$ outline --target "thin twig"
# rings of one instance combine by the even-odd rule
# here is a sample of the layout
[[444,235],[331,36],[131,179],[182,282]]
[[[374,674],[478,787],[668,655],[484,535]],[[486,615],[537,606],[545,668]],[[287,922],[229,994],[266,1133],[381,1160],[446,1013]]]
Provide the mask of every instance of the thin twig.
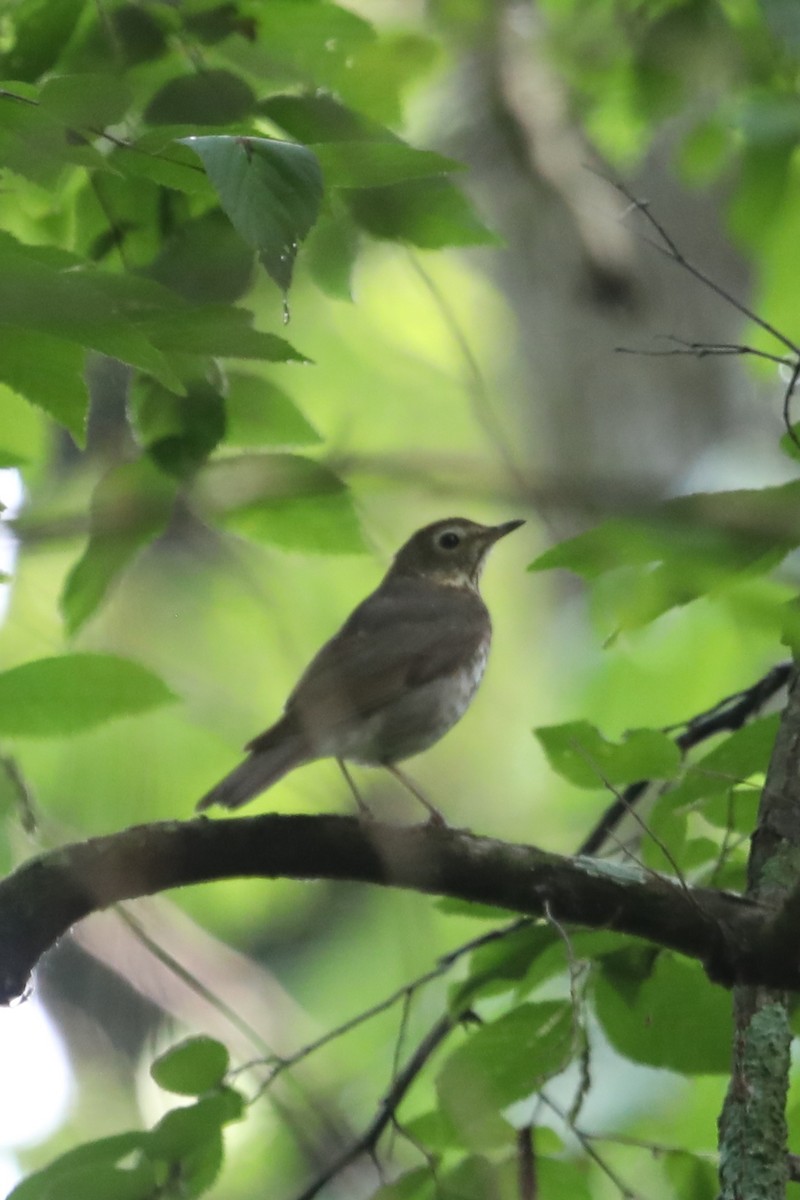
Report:
[[691,356],[700,359],[707,357],[736,357],[751,356],[760,358],[780,366],[792,366],[791,360],[787,357],[775,354],[745,344],[729,343],[717,343],[687,342],[674,335],[658,335],[678,344],[670,349],[644,349],[626,346],[615,346],[615,353],[635,355],[641,357]]
[[702,269],[685,256],[667,230],[653,214],[648,202],[637,199],[621,180],[610,178],[590,165],[589,170],[603,178],[628,200],[632,208],[640,212],[658,236],[654,239],[643,234],[643,240],[659,253],[675,263],[741,314],[792,352],[794,359],[791,377],[784,394],[782,410],[783,421],[788,434],[795,446],[800,450],[800,440],[793,428],[790,414],[791,398],[800,373],[800,347],[775,326],[746,305]]
[[538,1190],[536,1167],[535,1142],[535,1128],[531,1125],[527,1125],[517,1130],[518,1195],[520,1200],[537,1200]]
[[590,164],[588,169],[608,183],[629,201],[631,208],[641,213],[661,241],[644,236],[644,240],[661,254],[677,264],[728,304],[791,351],[796,356],[800,356],[800,347],[773,325],[750,308],[684,255],[673,238],[651,211],[649,202],[638,199],[620,179],[610,177]]
[[265,1056],[272,1056],[272,1051],[261,1035],[221,998],[205,985],[147,933],[143,926],[124,905],[116,905],[115,911],[123,923],[128,927],[139,942],[161,963],[194,992],[206,1001],[258,1050]]
[[439,1018],[426,1036],[420,1043],[402,1071],[398,1074],[380,1102],[377,1113],[363,1134],[349,1146],[297,1196],[296,1200],[312,1200],[324,1186],[363,1154],[372,1154],[383,1132],[392,1122],[396,1111],[405,1095],[432,1055],[458,1022],[454,1016],[447,1014]]
[[576,1125],[569,1122],[568,1116],[543,1090],[540,1094],[540,1099],[564,1122],[571,1131],[588,1157],[591,1158],[617,1189],[625,1200],[641,1200],[639,1194],[631,1190],[609,1165],[594,1147],[592,1138]]

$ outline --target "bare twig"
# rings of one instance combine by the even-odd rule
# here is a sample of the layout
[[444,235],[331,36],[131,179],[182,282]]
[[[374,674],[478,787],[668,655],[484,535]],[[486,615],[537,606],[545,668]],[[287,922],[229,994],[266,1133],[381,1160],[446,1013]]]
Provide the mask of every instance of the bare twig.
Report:
[[537,1200],[538,1190],[535,1149],[535,1128],[531,1125],[526,1125],[517,1131],[518,1192],[519,1200]]
[[629,201],[630,209],[638,211],[655,232],[655,237],[644,236],[644,241],[659,253],[675,263],[745,317],[789,350],[793,356],[791,364],[781,357],[774,357],[749,347],[733,348],[729,346],[715,347],[711,344],[703,349],[701,343],[691,344],[687,351],[699,354],[729,353],[755,354],[792,367],[792,374],[784,393],[782,416],[788,435],[796,447],[800,450],[800,441],[792,425],[790,412],[791,400],[800,372],[800,347],[773,324],[753,310],[685,255],[662,223],[653,215],[649,203],[636,197],[621,180],[610,178],[590,165],[589,170],[605,179]]
[[396,1112],[403,1098],[435,1051],[457,1024],[457,1019],[449,1014],[440,1017],[420,1043],[402,1071],[398,1074],[380,1102],[376,1115],[363,1134],[349,1146],[297,1196],[296,1200],[312,1200],[327,1183],[338,1175],[363,1154],[372,1156],[383,1132],[393,1121]]
[[546,1094],[543,1090],[540,1094],[540,1099],[566,1124],[585,1152],[607,1177],[617,1189],[624,1200],[640,1200],[639,1194],[630,1189],[598,1152],[593,1144],[593,1138],[585,1133],[579,1126],[569,1121],[569,1115]]

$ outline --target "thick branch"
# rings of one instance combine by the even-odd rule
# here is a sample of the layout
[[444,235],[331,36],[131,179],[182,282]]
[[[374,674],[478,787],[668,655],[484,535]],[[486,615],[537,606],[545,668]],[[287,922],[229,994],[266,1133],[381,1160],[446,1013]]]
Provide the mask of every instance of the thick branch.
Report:
[[568,859],[527,846],[507,844],[452,829],[427,826],[397,827],[347,817],[266,815],[250,818],[157,823],[63,847],[30,861],[0,883],[0,1002],[7,1002],[22,993],[39,958],[77,921],[118,901],[191,884],[235,877],[342,879],[398,887],[485,903],[523,914],[539,916],[545,910],[565,922],[635,934],[703,961],[712,977],[723,983],[758,980],[777,986],[800,987],[800,970],[794,956],[773,961],[763,955],[763,927],[771,914],[755,903],[706,888],[689,889],[656,874],[586,858]]
[[[723,1200],[754,1196],[762,1200],[783,1200],[788,1176],[786,1106],[789,1081],[791,1030],[785,985],[764,986],[738,986],[734,993],[735,1031],[731,1080],[720,1120],[720,1178]],[[798,960],[796,919],[799,911],[800,873],[800,676],[795,668],[761,799],[758,821],[750,854],[748,895],[758,903],[770,906],[774,915],[763,931],[764,953],[772,960]]]

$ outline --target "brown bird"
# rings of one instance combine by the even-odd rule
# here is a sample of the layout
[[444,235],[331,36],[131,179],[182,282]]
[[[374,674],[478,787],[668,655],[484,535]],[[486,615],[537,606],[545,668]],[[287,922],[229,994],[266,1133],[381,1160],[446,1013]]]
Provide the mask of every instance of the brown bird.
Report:
[[489,527],[459,517],[434,522],[414,534],[399,551],[379,587],[356,608],[339,631],[317,653],[289,697],[282,718],[246,746],[250,756],[198,801],[198,811],[215,804],[236,809],[298,766],[321,758],[336,757],[362,809],[366,811],[344,762],[384,766],[420,800],[437,823],[444,818],[395,764],[436,743],[464,714],[483,676],[491,640],[491,620],[477,586],[485,560],[493,544],[525,522],[516,520]]

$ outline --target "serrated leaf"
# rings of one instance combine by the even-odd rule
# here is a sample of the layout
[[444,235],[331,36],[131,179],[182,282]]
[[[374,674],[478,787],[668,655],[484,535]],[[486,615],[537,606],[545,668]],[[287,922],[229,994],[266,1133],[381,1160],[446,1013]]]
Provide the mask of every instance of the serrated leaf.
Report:
[[3,331],[3,351],[0,357],[0,379],[27,400],[41,409],[67,429],[79,447],[85,445],[85,429],[88,406],[88,394],[84,377],[86,353],[81,346],[48,334],[7,325]]
[[642,626],[673,607],[684,605],[701,596],[722,590],[746,575],[753,577],[769,572],[800,540],[800,527],[795,517],[800,498],[800,483],[794,482],[770,488],[690,495],[669,501],[647,518],[612,518],[596,528],[551,548],[530,564],[531,571],[564,567],[594,582],[595,595],[612,616],[615,628],[630,629]]
[[86,548],[67,576],[60,601],[68,631],[74,634],[96,610],[135,555],[164,530],[173,510],[175,488],[146,458],[112,468],[98,483],[93,493],[90,512],[90,533]]
[[624,785],[647,779],[670,779],[676,775],[681,766],[681,753],[673,741],[663,733],[649,728],[627,732],[620,743],[609,742],[589,721],[575,721],[559,725],[538,727],[534,732],[552,768],[560,775],[579,787],[596,789],[604,784]]
[[60,737],[88,729],[118,717],[139,714],[173,701],[177,698],[157,676],[137,663],[112,655],[78,653],[36,660],[0,673],[0,734],[7,736],[36,737]]
[[219,197],[221,205],[244,240],[255,248],[266,270],[284,292],[288,290],[298,247],[316,221],[323,194],[322,172],[314,155],[306,147],[273,139],[221,136],[189,137],[181,140],[198,154]]
[[412,180],[383,187],[356,190],[345,193],[346,202],[355,222],[368,233],[376,238],[409,243],[424,249],[440,249],[448,246],[497,245],[501,241],[480,220],[465,195],[446,178]]
[[450,1055],[439,1072],[435,1083],[443,1110],[472,1145],[481,1145],[483,1135],[495,1125],[500,1111],[515,1102],[529,1096],[547,1080],[565,1067],[571,1055],[574,1037],[572,1008],[568,1003],[550,1001],[539,1003],[523,1003],[498,1020],[483,1025]]
[[320,163],[327,186],[347,189],[380,187],[409,180],[441,176],[464,169],[463,164],[434,152],[416,149],[398,139],[377,141],[329,141],[308,146]]
[[728,1072],[730,1068],[731,1040],[733,1035],[730,999],[726,991],[709,982],[700,964],[681,959],[667,952],[660,952],[655,959],[651,971],[632,993],[628,986],[621,987],[612,956],[595,975],[594,994],[595,1011],[610,1042],[625,1057],[650,1066],[669,1069],[687,1075]]
[[198,481],[199,494],[217,515],[217,521],[233,532],[288,549],[324,553],[361,553],[365,548],[351,494],[339,478],[326,467],[296,455],[258,455],[252,454],[217,461],[211,464]]
[[288,393],[271,381],[255,376],[231,372],[226,375],[227,389],[225,400],[227,419],[226,442],[234,446],[302,445],[320,443],[320,436],[295,405]]
[[162,309],[155,296],[170,301],[169,293],[150,282],[130,276],[117,276],[88,268],[75,256],[46,247],[26,246],[0,231],[0,272],[7,286],[0,293],[0,325],[18,327],[95,349],[151,373],[167,386],[181,391],[181,384],[163,356],[137,327],[132,318],[134,310],[137,318],[146,305],[153,314]]
[[222,1043],[208,1036],[199,1036],[185,1040],[162,1055],[152,1064],[150,1072],[156,1083],[166,1090],[187,1095],[201,1095],[222,1083],[228,1069],[230,1061],[227,1049]]
[[309,362],[307,358],[295,349],[284,339],[274,334],[259,331],[252,328],[253,315],[249,310],[226,305],[203,305],[155,315],[139,322],[151,342],[161,350],[171,353],[207,355],[219,357],[249,358],[278,362]]

